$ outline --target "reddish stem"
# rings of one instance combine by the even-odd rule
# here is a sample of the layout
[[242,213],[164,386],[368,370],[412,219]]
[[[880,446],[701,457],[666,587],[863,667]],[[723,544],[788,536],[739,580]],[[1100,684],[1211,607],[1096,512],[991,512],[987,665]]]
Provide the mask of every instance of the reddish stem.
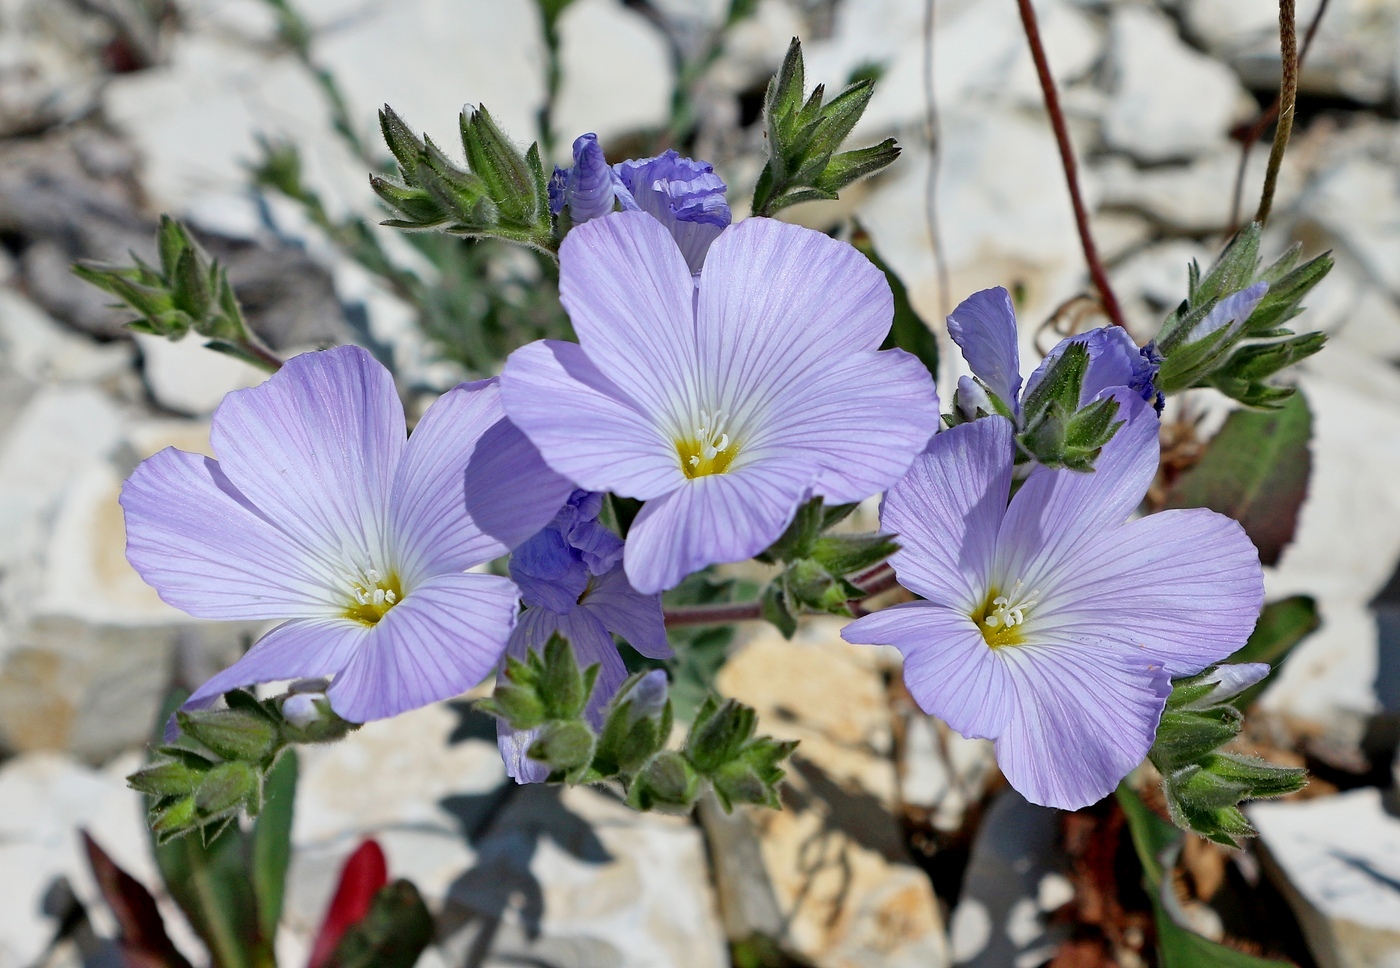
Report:
[[1104,311],[1114,325],[1127,329],[1126,321],[1109,281],[1091,233],[1088,214],[1079,188],[1077,163],[1064,116],[1041,38],[1036,15],[1030,0],[1017,0],[1018,6],[1048,113],[1057,143],[1074,212],[1077,229],[1090,276],[1099,294]]

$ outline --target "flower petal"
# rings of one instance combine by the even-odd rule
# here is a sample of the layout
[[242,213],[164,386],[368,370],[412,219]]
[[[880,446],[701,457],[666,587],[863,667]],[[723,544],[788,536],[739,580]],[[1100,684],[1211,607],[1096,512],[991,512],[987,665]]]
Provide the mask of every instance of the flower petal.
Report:
[[[551,636],[557,632],[569,640],[580,669],[598,663],[600,667],[586,710],[586,716],[595,728],[602,726],[604,709],[627,677],[625,665],[609,632],[598,619],[582,607],[562,615],[545,609],[531,608],[523,612],[511,637],[507,654],[524,662],[530,649],[542,653]],[[541,782],[548,777],[548,768],[529,758],[525,753],[540,733],[538,729],[515,730],[498,720],[498,743],[508,774],[521,783]]]
[[594,579],[593,586],[582,599],[580,606],[596,617],[609,631],[622,637],[637,651],[647,657],[657,659],[671,658],[673,652],[667,639],[660,595],[656,594],[645,595],[633,589],[627,579],[624,568],[620,564],[608,572]]
[[1037,467],[1011,502],[1001,526],[993,583],[1004,591],[1020,579],[1047,608],[1057,599],[1060,581],[1071,581],[1083,562],[1084,548],[1106,530],[1120,525],[1137,509],[1157,471],[1160,450],[1158,419],[1154,407],[1131,390],[1121,389],[1110,393],[1120,403],[1117,419],[1125,421],[1099,455],[1092,473]]
[[488,676],[500,660],[517,617],[516,587],[507,579],[493,575],[446,573],[414,588],[373,627],[370,636],[326,691],[335,712],[348,721],[361,722],[385,718],[463,693]]
[[1011,480],[1014,430],[1009,419],[992,416],[954,427],[936,435],[905,477],[888,491],[881,510],[881,527],[897,535],[901,548],[890,560],[902,585],[931,601],[970,612],[980,606],[987,591]]
[[1163,510],[1103,534],[1087,546],[1078,567],[1056,585],[1056,600],[1047,600],[1034,617],[1036,628],[1051,627],[1083,639],[1114,640],[1142,648],[1162,662],[1171,677],[1191,676],[1214,662],[1224,660],[1244,645],[1256,624],[1264,596],[1263,574],[1256,548],[1238,523],[1209,509]]
[[226,478],[217,462],[205,457],[169,448],[142,462],[123,486],[120,499],[126,518],[128,560],[145,581],[154,587],[164,601],[197,617],[213,619],[284,619],[290,617],[322,617],[335,608],[337,601],[319,574],[316,559],[257,512]]
[[800,502],[809,495],[812,481],[796,474],[781,461],[758,461],[733,472],[697,477],[664,497],[646,502],[628,533],[624,557],[625,571],[633,589],[649,595],[674,587],[688,575],[712,564],[742,561],[765,549],[782,534]]
[[692,273],[700,273],[710,246],[733,218],[725,197],[726,185],[714,172],[711,164],[682,157],[674,150],[668,150],[653,158],[622,162],[613,169],[625,190],[618,193],[624,209],[644,211],[658,219],[673,236]]
[[934,434],[939,422],[938,402],[929,372],[917,358],[901,350],[858,352],[824,362],[770,397],[771,414],[762,421],[762,430],[754,439],[749,452],[775,457],[782,454],[795,461],[817,463],[819,469],[815,490],[833,504],[858,502],[885,489],[900,479]]
[[239,660],[205,682],[191,695],[182,708],[201,708],[209,706],[223,693],[236,689],[279,680],[331,676],[341,672],[368,640],[370,628],[343,618],[331,619],[299,619],[286,622],[269,631]]
[[[694,387],[696,369],[694,287],[691,273],[674,241],[661,223],[643,212],[619,212],[573,228],[566,236],[560,249],[560,296],[588,359],[648,415],[685,425],[695,412]],[[507,409],[514,418],[514,403]]]
[[571,493],[572,483],[550,470],[536,449],[504,415],[499,387],[492,381],[458,387],[442,395],[428,409],[410,437],[393,483],[391,521],[404,583],[414,585],[429,575],[452,571],[462,571],[507,552],[548,523]]
[[524,432],[554,470],[587,489],[617,493],[646,501],[678,488],[685,480],[674,443],[667,439],[651,416],[644,413],[597,369],[577,344],[555,341],[537,341],[511,353],[501,378],[502,396],[510,420]]
[[911,602],[887,608],[853,621],[842,629],[842,637],[851,643],[893,645],[904,655],[904,680],[910,692],[925,712],[943,718],[950,727],[967,737],[995,739],[1004,730],[1013,708],[1012,687],[1006,665],[989,645],[967,614],[927,602]]
[[1143,355],[1141,350],[1125,330],[1116,326],[1104,326],[1067,338],[1056,345],[1026,381],[1024,393],[1028,397],[1069,345],[1080,344],[1085,345],[1089,360],[1081,387],[1079,406],[1084,407],[1105,391],[1118,387],[1129,387],[1150,400],[1156,400],[1152,382],[1156,369]]
[[959,347],[972,372],[1014,412],[1019,414],[1021,382],[1016,316],[1009,293],[1002,286],[976,292],[963,301],[947,318],[949,335]]
[[812,230],[766,218],[751,218],[726,230],[710,249],[701,278],[696,314],[703,401],[742,422],[746,407],[759,406],[772,392],[806,381],[817,368],[854,352],[878,349],[889,331],[893,316],[893,297],[883,273],[851,246]]
[[566,173],[563,193],[555,210],[556,215],[563,205],[568,205],[573,223],[578,224],[609,214],[615,208],[618,177],[607,164],[595,133],[585,133],[575,140],[572,147],[575,166]]
[[998,650],[1013,684],[1014,712],[996,742],[998,764],[1012,786],[1031,802],[1073,811],[1103,799],[1148,754],[1171,686],[1167,671],[1147,654],[1137,650],[1092,648],[1067,641],[1043,644],[1011,646]]
[[342,346],[326,351],[305,353],[290,360],[263,385],[227,394],[212,418],[211,440],[224,473],[255,507],[285,531],[328,553],[332,560],[385,561],[389,488],[406,442],[403,409],[389,372],[360,346]]

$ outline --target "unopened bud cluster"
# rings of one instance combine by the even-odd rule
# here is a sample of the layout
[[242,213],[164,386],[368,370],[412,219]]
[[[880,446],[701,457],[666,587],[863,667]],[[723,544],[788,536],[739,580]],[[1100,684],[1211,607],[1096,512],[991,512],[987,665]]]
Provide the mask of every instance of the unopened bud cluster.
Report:
[[579,669],[571,644],[557,633],[548,641],[543,655],[532,650],[524,662],[510,658],[492,696],[477,706],[515,729],[537,731],[528,756],[550,767],[549,781],[574,785],[608,781],[620,784],[630,805],[639,810],[663,809],[688,812],[708,785],[727,811],[740,802],[778,807],[777,786],[784,774],[780,765],[796,744],[755,736],[756,712],[743,704],[710,696],[700,708],[680,750],[666,749],[674,721],[663,670],[631,676],[607,707],[600,730],[594,728],[584,714],[599,668]]
[[264,781],[288,744],[338,740],[355,727],[332,713],[323,691],[301,689],[296,684],[288,694],[261,702],[245,689],[225,694],[225,708],[181,711],[174,714],[179,736],[156,749],[151,765],[127,778],[130,787],[149,796],[148,819],[159,843],[198,829],[208,843],[243,811],[254,817],[262,810]]

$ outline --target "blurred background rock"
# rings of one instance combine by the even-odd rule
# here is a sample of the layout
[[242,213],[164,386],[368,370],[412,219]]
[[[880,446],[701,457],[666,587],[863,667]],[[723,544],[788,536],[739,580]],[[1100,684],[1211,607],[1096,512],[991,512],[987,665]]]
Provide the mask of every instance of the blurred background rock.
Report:
[[[112,963],[73,931],[75,904],[109,933],[74,831],[85,824],[125,868],[155,886],[137,798],[123,786],[170,685],[195,683],[235,657],[261,628],[196,622],[162,603],[125,563],[118,487],[138,461],[169,445],[208,453],[208,417],[225,392],[259,382],[260,372],[197,345],[131,336],[104,296],[69,273],[72,261],[149,257],[158,213],[184,218],[225,266],[257,332],[279,353],[359,341],[392,367],[412,405],[491,365],[513,346],[562,327],[548,264],[519,252],[385,230],[365,172],[384,163],[374,112],[384,102],[447,145],[464,101],[484,104],[518,142],[539,139],[558,163],[578,133],[597,131],[612,161],[673,145],[716,164],[739,212],[762,163],[762,90],[794,34],[804,38],[809,83],[880,77],[857,138],[898,137],[905,154],[887,175],[784,215],[825,230],[857,217],[940,337],[944,313],[971,290],[1005,284],[1017,297],[1025,353],[1047,346],[1039,325],[1087,287],[1071,211],[1020,23],[1009,0],[937,0],[930,44],[924,0],[540,0],[297,0],[294,11],[270,0],[0,0],[0,756],[0,968]],[[414,878],[440,918],[440,941],[423,964],[590,966],[1079,966],[1152,964],[1145,905],[1093,849],[1122,832],[1110,806],[1067,818],[1026,804],[1001,784],[987,743],[965,741],[915,710],[888,655],[841,644],[834,623],[815,621],[790,643],[765,628],[741,631],[718,686],[760,710],[764,731],[801,740],[784,813],[701,811],[700,821],[633,815],[599,793],[506,787],[489,726],[456,703],[370,726],[336,748],[306,752],[282,957],[302,963],[340,862],[364,834],[380,836],[395,874]],[[1253,747],[1315,771],[1304,800],[1255,808],[1263,846],[1235,856],[1198,844],[1186,858],[1198,930],[1321,968],[1400,965],[1400,822],[1392,816],[1400,686],[1400,5],[1391,0],[1331,0],[1302,74],[1299,114],[1265,248],[1333,249],[1338,265],[1310,302],[1309,323],[1333,337],[1298,377],[1314,414],[1313,475],[1296,540],[1268,576],[1269,595],[1315,595],[1323,626],[1295,650],[1250,717]],[[1185,292],[1187,261],[1208,262],[1229,232],[1241,133],[1277,91],[1277,8],[1267,0],[1041,0],[1036,6],[1079,154],[1095,232],[1135,335],[1144,341]],[[1256,149],[1245,172],[1242,207],[1251,212],[1268,151]],[[937,135],[931,144],[925,70],[931,58]],[[1198,391],[1206,428],[1224,411]],[[944,340],[943,385],[958,372]],[[175,938],[198,961],[199,947],[186,929]],[[1319,7],[1304,0],[1299,29]]]

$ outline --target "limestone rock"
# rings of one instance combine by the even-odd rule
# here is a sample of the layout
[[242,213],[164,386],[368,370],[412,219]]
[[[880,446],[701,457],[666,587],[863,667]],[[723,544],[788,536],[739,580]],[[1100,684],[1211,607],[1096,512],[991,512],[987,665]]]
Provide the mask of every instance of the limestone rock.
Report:
[[[1331,3],[1301,72],[1298,83],[1301,93],[1344,97],[1369,104],[1381,104],[1397,90],[1397,65],[1400,61],[1400,10],[1387,0],[1337,0]],[[1263,91],[1277,90],[1280,69],[1278,5],[1270,0],[1186,0],[1182,5],[1186,27],[1207,49],[1233,67],[1251,87]],[[1316,14],[1320,0],[1304,0],[1297,5],[1298,32],[1301,38]]]
[[1102,122],[1106,143],[1146,163],[1193,157],[1222,144],[1231,126],[1250,112],[1249,100],[1232,71],[1189,47],[1180,38],[1171,22],[1162,14],[1145,6],[1126,6],[1114,10],[1111,20],[1111,59],[1116,79],[1114,94]]
[[1248,807],[1248,815],[1258,829],[1268,862],[1266,867],[1298,917],[1319,968],[1393,968],[1400,965],[1400,847],[1400,821],[1384,810],[1379,790],[1357,789],[1331,797],[1292,802],[1259,802]]
[[[576,136],[589,131],[597,133],[606,147],[609,138],[642,129],[663,127],[669,117],[672,68],[664,38],[651,22],[614,0],[578,0],[566,7],[560,19],[562,81],[554,116],[555,138],[561,160]],[[619,91],[629,92],[627,97],[618,97]]]
[[[845,644],[837,637],[838,621],[811,620],[790,643],[768,628],[754,635],[723,667],[717,685],[720,691],[758,709],[761,732],[802,741],[789,770],[782,811],[747,809],[736,823],[718,823],[709,815],[705,825],[724,839],[726,857],[717,859],[716,875],[727,926],[736,941],[754,933],[779,934],[779,943],[819,968],[942,966],[948,964],[947,941],[928,875],[909,862],[899,825],[893,815],[896,781],[891,751],[891,725],[878,652]],[[773,925],[742,906],[771,896],[778,923]],[[738,851],[742,862],[732,864],[726,855]]]
[[205,348],[205,341],[196,334],[190,334],[178,341],[146,334],[136,334],[136,341],[141,351],[145,381],[153,398],[166,409],[195,416],[207,415],[213,412],[228,392],[258,385],[270,376],[266,371],[228,355]]
[[928,813],[931,824],[940,831],[954,832],[962,828],[968,809],[980,800],[989,779],[997,773],[992,741],[964,738],[934,718],[915,712],[906,717],[901,762],[900,794],[903,804]]

